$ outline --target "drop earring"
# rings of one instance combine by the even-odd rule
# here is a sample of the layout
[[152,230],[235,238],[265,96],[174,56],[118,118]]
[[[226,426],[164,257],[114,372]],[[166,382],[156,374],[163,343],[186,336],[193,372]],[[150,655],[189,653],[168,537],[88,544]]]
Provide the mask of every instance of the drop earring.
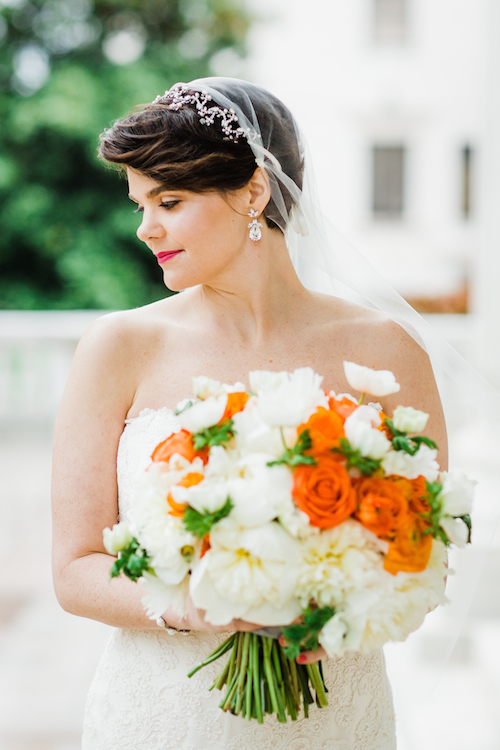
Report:
[[261,229],[262,225],[261,223],[257,221],[258,211],[254,209],[250,209],[248,214],[253,220],[247,225],[250,230],[249,235],[250,240],[254,241],[258,241],[262,238],[262,233]]

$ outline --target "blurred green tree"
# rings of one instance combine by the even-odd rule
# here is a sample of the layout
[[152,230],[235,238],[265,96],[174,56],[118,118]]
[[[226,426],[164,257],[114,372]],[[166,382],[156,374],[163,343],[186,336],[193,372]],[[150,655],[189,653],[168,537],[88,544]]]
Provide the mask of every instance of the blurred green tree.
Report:
[[148,102],[174,82],[212,74],[211,63],[215,56],[242,56],[250,19],[238,0],[17,0],[0,0],[0,308],[20,309],[123,308],[137,306],[166,296],[160,273],[147,248],[135,238],[136,221],[122,181],[97,160],[97,134],[139,102]]

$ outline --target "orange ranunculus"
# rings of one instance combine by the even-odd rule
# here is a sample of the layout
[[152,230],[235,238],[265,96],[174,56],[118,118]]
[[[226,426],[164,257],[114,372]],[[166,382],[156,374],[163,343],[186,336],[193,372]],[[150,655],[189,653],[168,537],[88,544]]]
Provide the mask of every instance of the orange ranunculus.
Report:
[[[173,499],[171,493],[168,494],[167,501],[171,509],[169,514],[175,517],[183,517],[187,506],[185,503],[178,503]],[[178,482],[177,486],[188,487],[198,484],[204,479],[203,475],[197,472],[192,472],[185,475],[180,482]]]
[[345,397],[341,397],[343,398],[339,400],[333,397],[329,401],[330,409],[333,410],[341,416],[343,421],[353,413],[358,406],[358,405]]
[[425,477],[420,476],[412,480],[397,476],[389,477],[393,483],[398,486],[407,500],[411,511],[418,514],[425,514],[429,513],[430,509]]
[[410,512],[406,520],[399,528],[395,539],[389,545],[389,549],[384,562],[384,568],[389,572],[394,575],[400,571],[409,572],[422,572],[427,566],[432,548],[432,535],[424,533],[428,528],[428,524],[419,516]]
[[151,457],[153,462],[168,462],[172,455],[179,454],[191,463],[197,457],[201,457],[205,465],[208,461],[208,450],[204,449],[200,451],[194,450],[192,435],[187,431],[183,429],[178,432],[174,433],[168,438],[156,447]]
[[340,524],[353,514],[356,508],[356,495],[351,483],[350,477],[343,465],[329,453],[317,457],[317,465],[300,465],[294,471],[294,479],[293,496],[298,508],[308,515],[311,525],[323,528],[331,528]]
[[244,408],[250,396],[245,392],[235,392],[233,393],[228,393],[227,405],[221,421],[232,418],[235,413],[241,412]]
[[297,432],[298,437],[307,428],[312,440],[312,448],[307,452],[314,455],[325,453],[333,447],[339,445],[339,439],[345,435],[343,427],[344,419],[336,412],[319,407],[317,411],[311,416],[307,422],[298,427]]
[[356,488],[358,499],[358,509],[355,515],[356,519],[366,528],[388,542],[393,539],[398,528],[408,515],[408,503],[402,491],[396,484],[389,480],[381,478],[372,477],[363,479],[357,484]]

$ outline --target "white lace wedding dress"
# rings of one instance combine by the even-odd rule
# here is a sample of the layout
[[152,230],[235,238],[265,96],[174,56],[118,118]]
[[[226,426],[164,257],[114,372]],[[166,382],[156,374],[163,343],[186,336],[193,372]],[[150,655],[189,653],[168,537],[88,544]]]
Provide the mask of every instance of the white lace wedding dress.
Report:
[[[329,706],[323,709],[311,708],[309,718],[282,724],[267,716],[263,725],[224,713],[218,707],[219,691],[208,692],[208,688],[222,667],[220,662],[204,668],[191,679],[186,678],[187,672],[221,642],[224,636],[198,632],[186,635],[158,632],[117,629],[113,634],[99,665],[87,699],[82,750],[395,750],[396,746],[392,699],[382,652],[366,657],[354,653],[341,659],[330,659],[324,662]],[[120,441],[117,463],[120,518],[126,517],[135,476],[148,465],[153,447],[178,428],[172,411],[166,408],[158,411],[146,409],[136,418],[127,422]]]

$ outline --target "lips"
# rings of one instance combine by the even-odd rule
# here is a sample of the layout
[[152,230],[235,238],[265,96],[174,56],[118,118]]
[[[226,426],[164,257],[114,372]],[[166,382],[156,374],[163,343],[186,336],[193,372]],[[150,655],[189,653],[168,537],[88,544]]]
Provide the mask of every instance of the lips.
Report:
[[158,263],[161,264],[165,262],[176,255],[177,255],[183,251],[181,250],[177,251],[167,252],[161,252],[157,254],[156,255]]

